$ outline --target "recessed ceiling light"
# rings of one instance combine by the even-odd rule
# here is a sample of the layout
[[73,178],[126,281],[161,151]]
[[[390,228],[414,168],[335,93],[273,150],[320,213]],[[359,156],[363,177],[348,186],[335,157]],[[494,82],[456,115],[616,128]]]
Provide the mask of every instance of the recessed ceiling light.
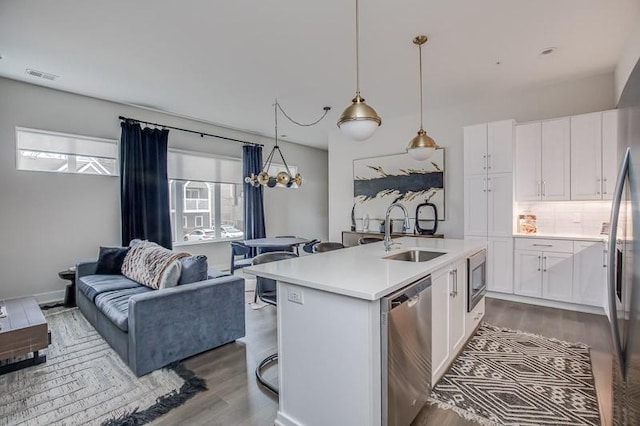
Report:
[[553,54],[556,50],[556,48],[554,47],[549,47],[544,49],[540,52],[541,57],[542,56],[547,56]]
[[52,74],[44,72],[31,69],[25,69],[25,74],[33,77],[40,78],[48,80],[53,81],[59,78],[59,76]]
[[287,134],[283,134],[279,136],[282,138],[285,138],[289,136]]

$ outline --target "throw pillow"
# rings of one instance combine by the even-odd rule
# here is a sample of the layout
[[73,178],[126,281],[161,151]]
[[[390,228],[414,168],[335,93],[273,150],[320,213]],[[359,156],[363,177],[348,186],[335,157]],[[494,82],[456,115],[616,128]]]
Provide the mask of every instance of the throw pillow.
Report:
[[[122,266],[122,274],[128,278],[141,284],[154,289],[159,289],[161,285],[167,286],[173,282],[177,283],[181,266],[180,259],[191,255],[188,253],[181,253],[172,251],[148,241],[142,241],[131,248],[126,256]],[[173,265],[174,261],[178,261],[178,266]]]
[[96,270],[96,274],[102,274],[115,275],[120,274],[124,259],[129,251],[129,247],[100,247]]
[[202,281],[207,279],[207,269],[208,271],[207,257],[203,255],[196,255],[194,256],[185,257],[181,259],[182,266],[182,270],[178,284],[179,285],[187,284],[195,282]]
[[181,276],[182,264],[180,259],[176,259],[167,266],[163,274],[158,285],[159,289],[169,288],[177,286],[179,280]]

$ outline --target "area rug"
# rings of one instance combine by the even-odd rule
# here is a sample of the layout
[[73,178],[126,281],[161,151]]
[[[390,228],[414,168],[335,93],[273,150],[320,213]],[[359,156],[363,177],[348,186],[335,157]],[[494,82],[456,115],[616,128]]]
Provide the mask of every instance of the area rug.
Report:
[[49,310],[45,313],[51,334],[52,344],[44,352],[47,356],[47,363],[0,376],[0,425],[139,425],[147,423],[183,403],[196,393],[206,389],[204,381],[179,364],[137,378],[76,308],[54,312]]
[[431,401],[444,409],[452,409],[464,418],[486,425],[600,425],[598,404],[591,364],[589,347],[583,344],[570,343],[524,332],[501,328],[483,323],[447,372],[432,390]]

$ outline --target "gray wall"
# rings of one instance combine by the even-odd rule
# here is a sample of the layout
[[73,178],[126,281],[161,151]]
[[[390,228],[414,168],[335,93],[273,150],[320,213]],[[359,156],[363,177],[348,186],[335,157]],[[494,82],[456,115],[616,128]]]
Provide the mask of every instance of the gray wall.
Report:
[[[463,237],[463,127],[468,125],[511,118],[523,122],[610,109],[614,108],[614,83],[613,72],[602,75],[504,93],[497,93],[492,97],[465,104],[438,109],[426,109],[425,114],[425,129],[441,147],[446,148],[445,173],[446,221],[440,224],[438,231],[451,238]],[[343,230],[348,230],[350,226],[350,214],[353,203],[353,160],[405,152],[409,140],[414,137],[419,126],[419,115],[394,119],[383,119],[383,124],[370,140],[362,142],[350,141],[337,131],[330,133],[329,138],[329,231],[330,239],[339,241]],[[376,104],[384,104],[384,100],[376,100]]]
[[[74,264],[77,260],[95,258],[100,245],[120,245],[119,180],[115,177],[16,171],[15,126],[19,126],[119,140],[120,130],[118,116],[122,115],[265,144],[264,153],[265,157],[273,145],[273,140],[143,109],[0,78],[0,235],[3,240],[0,246],[0,299],[35,294],[41,302],[61,299],[66,282],[57,278],[57,272]],[[327,152],[294,144],[283,142],[281,146],[288,164],[296,165],[305,178],[303,187],[297,190],[265,189],[265,211],[268,235],[294,234],[304,237],[327,239],[328,228]],[[169,147],[241,158],[241,144],[173,131],[169,135]],[[230,254],[228,242],[183,246],[184,251],[208,255],[210,265],[222,268],[228,267]]]

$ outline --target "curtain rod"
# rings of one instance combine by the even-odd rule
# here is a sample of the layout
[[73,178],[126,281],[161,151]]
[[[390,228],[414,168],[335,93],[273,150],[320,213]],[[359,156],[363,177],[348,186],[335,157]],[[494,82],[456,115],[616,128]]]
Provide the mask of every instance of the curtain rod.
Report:
[[141,123],[165,128],[180,131],[189,133],[198,134],[202,137],[206,136],[225,140],[247,144],[260,147],[265,146],[262,144],[236,139],[218,135],[197,131],[165,125],[136,119],[122,116],[118,116],[120,120],[128,121],[136,123]]

